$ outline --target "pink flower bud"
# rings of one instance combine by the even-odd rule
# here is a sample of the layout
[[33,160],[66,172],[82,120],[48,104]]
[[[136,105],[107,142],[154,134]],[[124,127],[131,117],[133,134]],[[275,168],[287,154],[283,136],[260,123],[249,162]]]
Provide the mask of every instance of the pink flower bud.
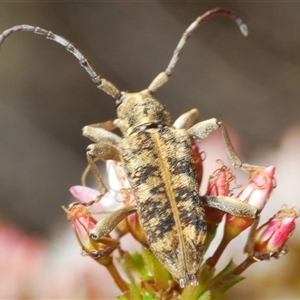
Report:
[[[67,210],[64,206],[63,208],[67,213],[67,217],[71,222],[77,238],[79,242],[82,247],[83,254],[88,255],[96,259],[100,258],[99,262],[104,264],[111,263],[111,257],[107,254],[110,254],[110,249],[107,245],[100,243],[94,241],[90,236],[90,231],[94,228],[97,223],[97,221],[93,218],[85,205],[77,204],[73,204]],[[108,235],[105,237],[110,238]]]
[[249,204],[256,207],[260,211],[262,210],[270,196],[271,193],[275,187],[275,181],[274,177],[275,169],[274,165],[260,170],[258,170],[250,174],[251,175],[250,180],[246,187],[241,191],[237,198],[248,203]]
[[[77,214],[79,209],[81,214],[85,215],[96,222],[92,227],[94,227],[97,222],[91,215],[89,211],[96,212],[103,212],[113,211],[121,206],[135,205],[135,199],[131,188],[125,188],[123,184],[124,180],[121,176],[120,167],[118,162],[110,161],[110,180],[110,184],[114,184],[117,187],[122,187],[118,190],[110,191],[104,195],[98,203],[93,203],[89,208],[89,210],[84,210],[83,205],[75,205],[72,209],[76,211],[72,214]],[[129,232],[135,239],[143,245],[147,246],[145,235],[139,220],[138,214],[136,213],[130,215],[123,221],[118,224],[115,229],[119,238]],[[99,194],[97,190],[87,187],[77,185],[79,186],[72,186],[70,189],[71,194],[83,203],[87,203],[96,198]],[[76,225],[76,230],[82,231],[82,227],[78,229]],[[86,243],[89,243],[89,237],[86,238]],[[80,241],[84,238],[81,235]],[[76,216],[74,216],[74,217],[76,221]],[[70,212],[68,212],[69,216]]]
[[285,244],[291,235],[295,228],[295,219],[299,217],[299,212],[297,208],[293,208],[289,209],[284,208],[276,213],[273,217],[264,224],[257,229],[255,233],[254,242],[254,255],[257,259],[262,260],[274,257],[278,258],[281,255],[285,254],[287,251]]
[[[257,170],[251,173],[251,176],[249,182],[243,190],[235,197],[255,207],[260,211],[261,211],[267,202],[269,198],[271,193],[275,187],[274,180],[275,166],[271,166],[263,169]],[[253,223],[253,219],[249,218],[237,217],[227,214],[226,219],[225,230],[225,234],[231,239],[238,235],[247,228]]]
[[[230,182],[235,178],[230,169],[223,165],[223,166],[215,171],[209,178],[208,186],[206,194],[208,195],[215,196],[228,196],[230,191],[229,186],[230,188]],[[205,210],[206,218],[208,224],[217,224],[221,222],[222,218],[225,213],[222,211],[211,207],[205,206]]]
[[223,166],[215,171],[209,178],[208,186],[206,194],[216,196],[220,195],[227,196],[229,195],[229,185],[231,181],[235,178],[230,169],[224,165]]

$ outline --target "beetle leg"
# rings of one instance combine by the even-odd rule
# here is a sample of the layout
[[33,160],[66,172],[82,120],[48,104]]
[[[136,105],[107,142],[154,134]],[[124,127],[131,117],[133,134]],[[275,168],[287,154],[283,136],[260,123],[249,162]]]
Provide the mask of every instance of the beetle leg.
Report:
[[83,128],[83,135],[96,143],[88,146],[86,151],[88,163],[88,165],[82,176],[83,185],[85,185],[85,180],[87,173],[91,170],[94,176],[100,194],[95,201],[99,201],[103,195],[107,192],[107,189],[103,182],[102,177],[96,163],[97,160],[105,161],[110,159],[120,161],[119,150],[118,146],[122,138],[107,130],[112,130],[116,128],[112,120],[107,122],[89,125]]
[[246,163],[242,163],[241,159],[238,156],[233,146],[226,129],[223,123],[214,118],[208,120],[200,122],[188,129],[188,131],[195,140],[196,141],[200,141],[206,138],[211,132],[216,130],[220,128],[222,133],[223,137],[229,156],[230,160],[234,168],[240,168],[248,172],[252,172],[254,170],[258,170],[264,168],[260,166],[252,165]]
[[106,236],[105,236],[98,239],[97,242],[105,245],[109,248],[98,250],[86,252],[83,248],[83,254],[91,256],[93,258],[100,258],[105,257],[109,255],[116,249],[120,246],[120,244],[119,240]]
[[107,192],[107,189],[103,182],[101,174],[95,162],[99,160],[103,161],[110,160],[114,160],[118,161],[120,160],[119,155],[119,150],[115,147],[111,145],[100,142],[96,144],[92,144],[88,146],[86,151],[88,163],[96,181],[96,184],[98,188],[101,197],[102,196]]
[[242,217],[246,217],[254,219],[250,229],[244,251],[247,255],[255,260],[257,260],[254,255],[254,239],[255,231],[258,225],[259,221],[259,214],[258,209],[236,198],[223,196],[212,196],[204,195],[206,196],[201,196],[201,200],[209,206],[220,210],[235,216]]
[[259,215],[253,222],[250,229],[247,240],[246,244],[244,248],[244,253],[247,253],[248,257],[250,257],[255,260],[258,261],[260,260],[256,258],[254,254],[254,238],[255,232],[258,226],[259,220]]
[[224,141],[227,148],[228,154],[229,154],[229,158],[232,164],[235,168],[240,168],[248,172],[250,172],[254,170],[258,170],[263,168],[265,167],[253,165],[246,163],[242,163],[241,159],[238,156],[231,142],[227,131],[224,125],[221,121],[218,121],[219,128],[221,129]]
[[117,135],[111,132],[109,131],[111,131],[117,128],[117,127],[112,120],[109,120],[109,121],[101,123],[92,124],[85,126],[82,130],[82,135],[97,143],[101,141],[116,146],[120,144],[121,138]]
[[173,127],[176,129],[188,129],[194,125],[195,125],[199,118],[199,112],[197,109],[193,109],[183,114],[178,118],[177,118],[173,124]]
[[187,130],[192,137],[193,137],[195,141],[201,141],[205,139],[210,133],[218,129],[219,127],[217,119],[213,118],[208,120],[202,121],[196,124]]
[[131,206],[126,206],[120,209],[101,219],[90,233],[91,236],[93,240],[97,241],[101,241],[101,240],[104,236],[108,234],[125,218],[129,215],[136,212],[137,208],[135,204]]
[[[255,231],[258,225],[259,221],[259,213],[256,208],[235,198],[222,196],[202,196],[203,201],[205,202],[210,206],[221,210],[236,216],[245,217],[249,217],[254,219],[252,224],[250,230],[244,251],[253,259],[257,259],[254,256],[254,239]],[[240,168],[248,172],[252,172],[252,171],[261,169],[264,167],[242,163],[241,159],[238,156],[231,142],[227,131],[223,123],[214,118],[199,123],[190,128],[188,131],[193,137],[196,141],[200,141],[207,137],[211,132],[220,128],[222,133],[223,137],[229,156],[230,161],[235,168]]]
[[255,219],[258,218],[258,212],[257,208],[236,198],[224,196],[214,196],[204,195],[206,196],[200,196],[204,203],[205,203],[209,206],[225,212],[235,216],[242,217],[246,217]]

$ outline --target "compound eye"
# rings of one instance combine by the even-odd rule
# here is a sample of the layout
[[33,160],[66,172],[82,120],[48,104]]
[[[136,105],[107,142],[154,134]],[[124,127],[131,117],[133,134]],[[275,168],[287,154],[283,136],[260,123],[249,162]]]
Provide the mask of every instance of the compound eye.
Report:
[[122,102],[120,99],[117,99],[115,105],[115,106],[117,109]]
[[116,101],[116,107],[117,109],[120,105],[121,104],[125,101],[126,97],[125,98],[126,92],[121,92],[118,97]]

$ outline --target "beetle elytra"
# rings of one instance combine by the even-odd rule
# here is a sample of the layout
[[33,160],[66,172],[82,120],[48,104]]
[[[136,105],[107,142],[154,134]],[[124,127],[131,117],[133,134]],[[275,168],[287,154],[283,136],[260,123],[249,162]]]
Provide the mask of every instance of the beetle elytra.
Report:
[[[107,190],[95,162],[99,160],[115,160],[121,162],[136,199],[137,205],[121,208],[99,221],[91,233],[92,239],[99,240],[112,231],[118,223],[131,213],[138,212],[141,223],[147,239],[148,246],[167,270],[178,280],[181,287],[198,284],[197,271],[202,263],[206,230],[206,223],[203,205],[207,205],[224,211],[233,215],[252,218],[256,220],[253,224],[253,228],[257,225],[258,216],[257,209],[232,197],[219,196],[199,195],[199,189],[192,150],[192,143],[202,141],[214,130],[221,129],[232,165],[249,172],[262,167],[242,163],[235,151],[231,143],[223,123],[215,118],[197,123],[198,117],[198,109],[193,109],[179,117],[172,125],[170,114],[160,102],[154,98],[153,94],[167,82],[173,71],[181,53],[189,37],[199,25],[212,16],[219,14],[224,14],[235,21],[243,34],[247,36],[247,27],[238,16],[229,10],[218,8],[207,12],[195,20],[187,29],[182,36],[166,69],[157,76],[150,84],[148,88],[137,93],[131,93],[120,91],[115,85],[98,75],[90,65],[85,57],[70,43],[65,39],[49,31],[29,25],[19,25],[6,30],[0,36],[0,45],[11,34],[17,31],[30,31],[41,35],[62,45],[77,58],[80,64],[87,72],[97,87],[115,99],[117,108],[117,120],[85,126],[82,134],[96,143],[87,147],[87,160],[96,180],[99,196],[88,204],[99,201]],[[254,234],[252,229],[248,241],[249,256],[251,254],[251,238]],[[117,127],[121,130],[123,138],[111,132]]]

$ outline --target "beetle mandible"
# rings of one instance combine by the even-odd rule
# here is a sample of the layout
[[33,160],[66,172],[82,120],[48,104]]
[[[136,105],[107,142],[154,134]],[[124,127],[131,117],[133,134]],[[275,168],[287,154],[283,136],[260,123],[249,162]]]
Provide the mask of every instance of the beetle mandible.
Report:
[[[192,150],[192,143],[203,140],[214,130],[221,129],[232,165],[248,172],[262,168],[241,162],[232,145],[223,123],[215,118],[197,123],[199,114],[197,109],[193,109],[179,117],[172,125],[170,114],[159,101],[154,98],[153,94],[167,82],[170,77],[188,39],[197,27],[206,20],[214,15],[221,14],[227,16],[235,21],[243,34],[247,36],[247,27],[239,17],[228,9],[217,8],[207,12],[195,20],[187,29],[182,36],[166,69],[157,76],[151,83],[148,88],[137,93],[121,92],[115,85],[98,75],[90,65],[85,57],[70,43],[65,39],[49,31],[29,25],[19,25],[6,30],[0,36],[0,45],[11,34],[17,31],[30,31],[41,35],[62,45],[77,58],[80,64],[87,72],[97,87],[115,99],[117,108],[117,120],[90,125],[83,128],[83,135],[96,142],[87,148],[87,159],[96,181],[99,192],[99,196],[87,205],[100,200],[107,191],[95,162],[99,160],[115,160],[121,162],[134,193],[138,205],[121,208],[99,221],[91,234],[92,238],[100,241],[102,237],[111,232],[119,222],[132,213],[138,212],[141,223],[146,236],[149,247],[166,269],[178,280],[181,287],[199,284],[196,275],[203,259],[204,244],[206,235],[206,223],[203,205],[208,205],[222,210],[233,215],[254,218],[253,227],[257,226],[258,214],[257,209],[232,197],[199,195],[199,185],[196,174]],[[253,249],[251,249],[252,229],[249,235],[247,248],[250,256]],[[111,132],[117,127],[122,131],[123,138]]]

